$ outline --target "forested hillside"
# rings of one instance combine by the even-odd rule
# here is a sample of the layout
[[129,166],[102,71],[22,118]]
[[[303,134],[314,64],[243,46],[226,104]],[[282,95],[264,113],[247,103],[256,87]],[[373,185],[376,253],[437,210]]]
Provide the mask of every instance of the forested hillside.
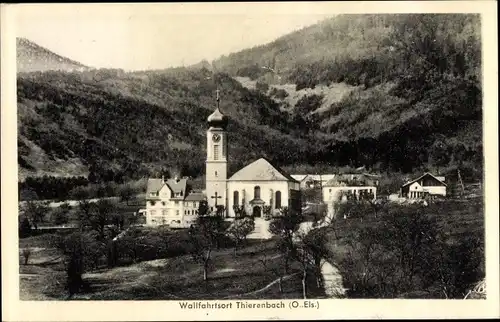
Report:
[[[318,86],[330,86],[314,94],[305,95],[290,108],[292,114],[303,116],[298,120],[320,142],[319,157],[342,164],[362,164],[382,169],[411,171],[420,166],[447,168],[459,166],[477,170],[476,174],[480,175],[482,160],[482,105],[480,15],[444,14],[413,15],[340,15],[283,37],[271,43],[226,56],[213,63],[217,68],[235,76],[248,77],[257,81],[257,87],[283,105],[289,103],[289,97],[298,92],[282,90],[294,84],[297,91]],[[340,100],[331,102],[329,90],[354,85]]]
[[167,169],[197,176],[204,172],[206,119],[215,108],[215,83],[219,84],[222,93],[221,108],[229,117],[231,169],[236,169],[248,161],[263,155],[281,162],[294,162],[304,158],[304,152],[307,144],[296,136],[287,121],[287,115],[280,111],[276,103],[260,93],[243,88],[238,82],[223,74],[212,75],[208,70],[190,70],[185,69],[161,73],[136,73],[130,74],[114,70],[103,70],[80,73],[53,72],[18,74],[18,135],[19,161],[21,176],[40,174],[55,174],[66,171],[68,175],[89,175],[91,181],[106,180],[118,180],[123,177],[134,178]]
[[[476,15],[342,15],[288,35],[268,44],[223,57],[214,62],[217,73],[213,74],[206,60],[193,67],[128,73],[118,70],[98,70],[68,73],[62,72],[18,73],[19,159],[21,177],[45,174],[88,175],[90,180],[124,180],[157,173],[163,168],[197,176],[204,172],[206,118],[215,108],[215,83],[219,84],[222,93],[221,108],[230,118],[230,166],[232,171],[262,155],[274,160],[282,166],[303,164],[359,167],[364,165],[373,170],[411,172],[440,169],[444,172],[460,167],[464,176],[482,176],[482,107],[480,18]],[[258,81],[255,89],[247,89],[234,79],[239,76]],[[317,86],[323,89],[301,96],[296,94]],[[295,85],[295,93],[286,92]]]

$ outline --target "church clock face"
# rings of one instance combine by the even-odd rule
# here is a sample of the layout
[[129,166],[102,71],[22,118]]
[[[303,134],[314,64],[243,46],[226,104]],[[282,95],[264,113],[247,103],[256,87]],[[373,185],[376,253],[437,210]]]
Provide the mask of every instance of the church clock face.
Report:
[[219,134],[214,134],[212,137],[213,141],[215,142],[219,142],[221,138]]

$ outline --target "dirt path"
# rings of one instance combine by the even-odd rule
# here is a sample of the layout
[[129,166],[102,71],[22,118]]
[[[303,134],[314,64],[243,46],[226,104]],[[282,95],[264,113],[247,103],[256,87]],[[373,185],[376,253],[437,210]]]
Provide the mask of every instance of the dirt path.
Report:
[[[267,290],[274,285],[280,282],[280,278],[277,278],[277,279],[273,281],[267,285],[262,288],[258,290],[242,294],[236,295],[232,295],[225,298],[225,299],[232,298],[230,299],[237,298],[242,296],[253,295],[258,294]],[[282,278],[282,282],[283,282],[289,279],[298,274],[299,273],[295,273],[290,275],[285,276]]]

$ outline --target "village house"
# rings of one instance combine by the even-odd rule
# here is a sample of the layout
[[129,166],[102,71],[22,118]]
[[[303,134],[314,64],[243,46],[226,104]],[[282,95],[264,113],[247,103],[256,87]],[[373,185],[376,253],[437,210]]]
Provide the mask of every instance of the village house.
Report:
[[404,198],[413,199],[419,199],[424,198],[428,196],[446,196],[446,192],[447,186],[445,182],[445,177],[439,176],[435,176],[430,173],[424,173],[423,175],[406,183],[401,187],[400,192],[400,196]]
[[147,184],[146,199],[146,225],[166,225],[177,228],[186,228],[195,222],[196,216],[198,214],[199,204],[206,197],[201,193],[193,192],[189,190],[186,177],[181,179],[175,178],[164,181],[164,179],[149,179]]
[[194,193],[187,191],[187,179],[170,179],[165,182],[161,179],[150,179],[148,183],[146,216],[148,224],[157,225],[165,224],[177,227],[189,226],[196,218],[200,201],[206,200],[210,212],[216,212],[220,207],[224,209],[225,217],[234,218],[238,216],[238,211],[243,209],[247,215],[262,217],[266,209],[276,212],[285,207],[301,212],[301,202],[300,183],[284,171],[265,158],[261,158],[244,167],[228,178],[228,135],[227,131],[228,119],[220,110],[218,105],[219,99],[217,91],[217,108],[207,119],[209,127],[206,133],[207,147],[205,182],[205,193]]
[[300,188],[303,189],[307,189],[320,188],[327,183],[327,182],[335,177],[335,174],[293,174],[295,175],[291,175],[291,177],[300,182]]
[[370,175],[362,174],[341,174],[330,180],[324,185],[322,190],[323,200],[327,204],[335,201],[346,200],[351,198],[356,200],[367,199],[372,200],[376,199],[377,193],[378,179],[377,179]]
[[327,206],[327,213],[328,217],[332,217],[334,214],[334,204],[340,202],[350,200],[375,200],[377,196],[377,187],[379,182],[376,176],[365,174],[343,174],[337,176],[326,183],[322,189],[322,195],[323,201]]

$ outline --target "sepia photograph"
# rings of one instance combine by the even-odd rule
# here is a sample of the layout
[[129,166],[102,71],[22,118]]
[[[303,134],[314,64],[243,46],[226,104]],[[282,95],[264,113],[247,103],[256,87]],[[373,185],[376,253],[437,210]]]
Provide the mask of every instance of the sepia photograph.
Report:
[[[17,188],[10,184],[11,195],[17,191],[17,237],[19,301],[54,301],[173,301],[180,310],[318,308],[321,300],[398,299],[486,301],[491,293],[486,281],[485,190],[498,188],[486,183],[484,71],[484,24],[481,13],[400,13],[298,12],[283,14],[272,11],[217,11],[230,3],[212,3],[210,13],[185,13],[181,4],[157,4],[155,11],[139,4],[103,6],[100,10],[59,4],[41,14],[37,5],[20,5],[12,22],[15,26],[15,99],[17,124],[13,125],[18,168],[8,170],[17,177]],[[498,218],[498,203],[489,211]]]

